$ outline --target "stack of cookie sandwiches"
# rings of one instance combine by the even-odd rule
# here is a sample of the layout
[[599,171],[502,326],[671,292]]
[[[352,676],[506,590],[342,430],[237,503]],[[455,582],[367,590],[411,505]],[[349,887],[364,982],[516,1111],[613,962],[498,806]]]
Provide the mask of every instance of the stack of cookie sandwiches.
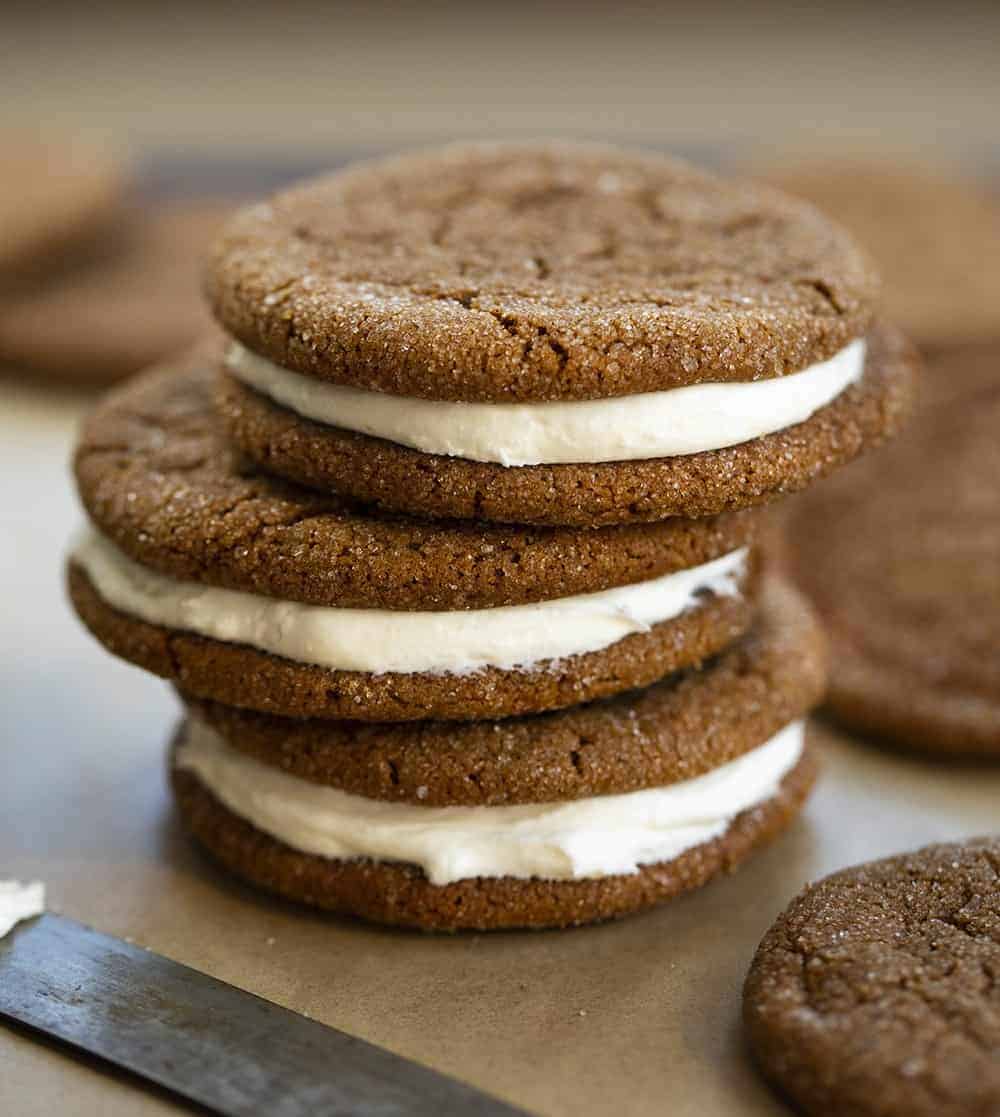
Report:
[[662,158],[578,145],[478,146],[375,162],[304,185],[235,215],[214,247],[206,280],[211,305],[228,338],[116,390],[85,426],[76,458],[77,483],[93,526],[70,558],[71,595],[84,622],[111,651],[177,683],[187,711],[171,752],[175,793],[187,827],[224,865],[267,889],[332,910],[428,929],[566,926],[626,914],[697,886],[739,862],[793,818],[814,780],[803,720],[824,689],[823,637],[800,597],[760,569],[759,507],[820,477],[893,432],[908,408],[914,356],[899,334],[875,318],[876,280],[855,242],[805,204]]

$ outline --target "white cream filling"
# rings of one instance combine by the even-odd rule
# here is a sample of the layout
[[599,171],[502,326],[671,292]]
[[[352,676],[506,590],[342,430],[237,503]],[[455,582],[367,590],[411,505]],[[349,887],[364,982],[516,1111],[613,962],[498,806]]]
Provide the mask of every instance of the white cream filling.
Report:
[[429,807],[371,799],[305,781],[239,752],[202,722],[192,719],[175,761],[179,768],[193,772],[220,802],[259,829],[300,852],[336,859],[362,858],[417,864],[435,886],[479,876],[566,880],[635,873],[641,865],[671,860],[685,851],[722,835],[738,814],[771,798],[803,752],[804,722],[793,722],[756,749],[699,777],[667,786],[567,802],[494,807]]
[[4,938],[19,922],[42,914],[45,909],[45,887],[41,882],[23,883],[12,880],[0,881],[0,939]]
[[448,402],[396,396],[334,384],[287,370],[234,342],[227,353],[226,367],[235,377],[280,405],[319,423],[383,439],[424,452],[510,466],[621,461],[676,456],[729,447],[802,422],[861,377],[865,361],[865,341],[857,338],[829,359],[793,374],[752,382],[708,383],[609,399],[521,404]]
[[294,661],[339,670],[378,673],[468,673],[488,666],[509,669],[598,650],[697,606],[702,594],[738,596],[748,553],[743,547],[705,564],[632,585],[526,605],[440,612],[324,607],[173,579],[135,562],[98,533],[89,530],[77,544],[72,557],[85,570],[104,602],[143,621],[230,643],[245,645]]

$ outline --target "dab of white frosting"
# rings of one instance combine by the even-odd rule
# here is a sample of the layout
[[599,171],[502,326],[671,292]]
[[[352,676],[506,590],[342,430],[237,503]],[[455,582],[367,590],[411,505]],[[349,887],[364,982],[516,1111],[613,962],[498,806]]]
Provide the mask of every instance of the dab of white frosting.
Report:
[[597,400],[514,404],[453,402],[396,396],[339,385],[290,371],[234,342],[227,353],[226,367],[232,375],[280,405],[316,422],[383,439],[424,452],[507,466],[606,462],[670,457],[729,447],[802,422],[862,376],[865,362],[865,340],[857,338],[829,359],[799,372],[758,381],[695,384],[662,391]]
[[21,883],[16,880],[0,881],[0,938],[5,937],[19,922],[42,914],[45,909],[45,888],[41,882]]
[[91,530],[77,543],[72,556],[88,574],[101,597],[112,606],[141,620],[226,642],[242,644],[294,661],[347,671],[453,674],[469,673],[488,666],[510,669],[598,650],[697,606],[704,593],[730,597],[740,593],[748,553],[744,547],[707,563],[636,584],[525,605],[437,612],[336,608],[293,602],[198,583],[177,581],[131,560],[108,540]]
[[372,799],[306,781],[236,750],[204,723],[192,717],[174,760],[180,769],[191,771],[220,802],[259,829],[300,852],[335,859],[361,858],[417,864],[435,886],[478,876],[566,880],[635,873],[644,864],[667,861],[724,833],[738,814],[773,797],[803,752],[804,722],[793,722],[756,749],[699,777],[666,786],[564,802],[493,807],[431,807]]

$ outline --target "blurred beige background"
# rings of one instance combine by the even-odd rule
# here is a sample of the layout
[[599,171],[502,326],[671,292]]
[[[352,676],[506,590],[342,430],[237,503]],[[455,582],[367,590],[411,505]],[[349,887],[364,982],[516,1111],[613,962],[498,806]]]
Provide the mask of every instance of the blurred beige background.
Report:
[[175,146],[207,151],[313,150],[328,145],[385,146],[451,137],[558,133],[690,146],[798,144],[886,147],[994,160],[1000,95],[1000,3],[724,3],[714,0],[691,3],[304,3],[179,3],[3,4],[0,20],[0,125],[31,127],[37,124],[105,130],[142,148]]

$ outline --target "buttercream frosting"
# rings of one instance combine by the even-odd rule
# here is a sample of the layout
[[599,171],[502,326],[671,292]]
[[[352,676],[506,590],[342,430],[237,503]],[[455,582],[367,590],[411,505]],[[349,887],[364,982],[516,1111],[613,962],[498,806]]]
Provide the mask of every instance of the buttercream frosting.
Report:
[[333,859],[365,858],[418,865],[435,886],[478,876],[566,880],[635,873],[644,864],[668,861],[723,834],[738,814],[773,797],[784,777],[800,759],[804,743],[804,722],[793,722],[750,752],[703,775],[667,786],[565,802],[491,807],[431,807],[372,799],[305,781],[238,751],[201,720],[192,717],[174,758],[178,768],[193,773],[221,803],[265,833],[301,852]]
[[286,369],[234,341],[227,352],[226,367],[233,376],[278,404],[319,423],[380,438],[427,453],[510,466],[607,462],[669,457],[725,448],[803,422],[863,375],[866,341],[857,338],[829,359],[792,374],[752,382],[708,383],[613,398],[582,401],[504,404],[439,401],[402,397],[335,384]]
[[99,533],[90,529],[77,543],[72,557],[86,571],[100,596],[115,609],[150,623],[256,649],[295,661],[343,671],[458,674],[489,667],[512,669],[598,650],[697,606],[704,593],[726,596],[739,595],[747,561],[747,548],[737,549],[709,562],[632,585],[524,605],[438,612],[340,608],[293,602],[205,584],[177,580],[135,562]]

